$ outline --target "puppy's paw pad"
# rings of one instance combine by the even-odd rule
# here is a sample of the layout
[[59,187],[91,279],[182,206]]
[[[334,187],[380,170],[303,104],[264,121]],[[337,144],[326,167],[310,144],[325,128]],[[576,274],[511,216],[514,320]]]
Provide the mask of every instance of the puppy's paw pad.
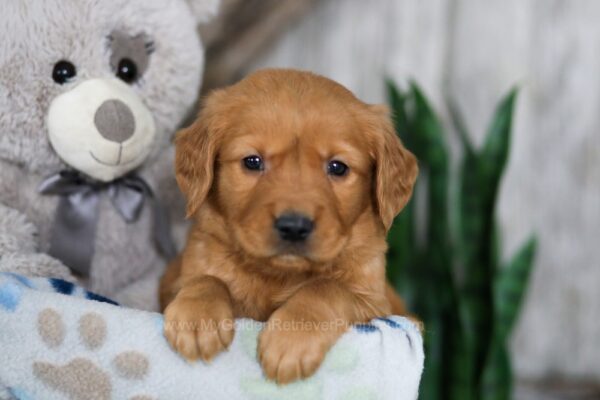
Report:
[[275,380],[279,383],[289,383],[313,375],[323,361],[326,351],[328,347],[324,340],[318,335],[313,335],[291,334],[289,332],[263,331],[260,337],[258,347],[259,359],[266,377],[270,379]]
[[180,304],[171,303],[165,311],[164,335],[172,348],[188,361],[195,361],[199,359],[210,361],[221,352],[227,349],[233,340],[234,334],[234,322],[231,310],[227,308],[218,308],[204,307],[202,310],[187,303]]

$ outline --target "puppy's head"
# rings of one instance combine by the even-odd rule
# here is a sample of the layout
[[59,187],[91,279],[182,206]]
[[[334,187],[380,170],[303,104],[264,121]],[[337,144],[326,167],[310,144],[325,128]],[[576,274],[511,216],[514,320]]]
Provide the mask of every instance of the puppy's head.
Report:
[[328,79],[308,73],[288,70],[265,70],[254,74],[234,86],[215,92],[207,98],[197,122],[177,135],[176,173],[178,182],[188,201],[188,215],[193,215],[203,205],[209,206],[223,217],[229,229],[232,242],[248,256],[263,260],[272,268],[287,271],[305,271],[333,260],[345,249],[360,220],[375,224],[382,235],[409,199],[417,172],[416,160],[402,145],[394,131],[385,107],[368,105],[359,101],[348,90]]

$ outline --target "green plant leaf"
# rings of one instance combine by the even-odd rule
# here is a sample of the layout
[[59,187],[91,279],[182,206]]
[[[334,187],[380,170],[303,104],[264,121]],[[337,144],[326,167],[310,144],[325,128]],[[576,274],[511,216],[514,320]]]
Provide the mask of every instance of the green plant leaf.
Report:
[[[460,216],[459,239],[459,257],[463,279],[460,292],[462,301],[466,337],[471,347],[473,371],[482,371],[493,328],[493,296],[492,291],[493,269],[491,261],[492,227],[492,209],[483,197],[481,187],[483,183],[479,161],[475,154],[466,153],[461,170],[461,177],[459,197]],[[475,378],[476,383],[480,382]]]
[[[388,101],[389,102],[392,114],[392,118],[396,132],[403,142],[409,141],[411,140],[410,133],[410,129],[406,107],[406,94],[402,92],[392,80],[388,78],[386,81],[386,86]],[[405,145],[410,146],[409,144],[405,143]]]
[[[405,92],[388,79],[386,87],[396,130],[406,147],[418,157],[421,172],[418,182],[420,193],[427,193],[425,204],[418,204],[413,200],[394,222],[389,237],[390,250],[388,254],[390,279],[407,299],[411,308],[425,323],[425,368],[420,391],[420,399],[476,400],[481,399],[504,400],[510,395],[511,373],[505,342],[519,307],[522,291],[515,289],[514,279],[503,275],[509,270],[523,268],[526,251],[520,252],[506,268],[500,268],[501,238],[494,217],[498,187],[508,159],[511,126],[517,90],[512,90],[501,102],[494,115],[481,151],[474,149],[462,116],[454,104],[449,104],[451,117],[465,149],[464,158],[461,164],[456,206],[449,210],[450,167],[444,127],[421,89],[413,81]],[[416,241],[416,217],[422,210],[426,216],[424,241]]]
[[413,105],[412,133],[416,138],[412,141],[422,147],[417,149],[418,157],[422,162],[427,179],[427,223],[426,240],[428,263],[439,279],[449,279],[450,275],[449,250],[448,188],[449,178],[449,157],[442,124],[425,97],[418,85],[411,83],[411,97]]
[[404,296],[408,304],[414,304],[415,292],[417,290],[415,283],[410,280],[411,269],[416,268],[416,249],[414,229],[414,202],[412,199],[400,214],[395,219],[393,224],[388,233],[388,243],[389,249],[387,255],[387,266],[386,271],[388,279],[393,286]]
[[450,336],[447,341],[448,345],[451,350],[447,373],[449,390],[448,400],[472,400],[477,399],[476,387],[474,376],[472,346],[470,339],[466,334],[460,313],[460,304],[456,303],[454,309],[454,317],[450,323],[451,329]]
[[[414,201],[411,200],[404,209],[396,218],[388,234],[388,240],[389,248],[387,256],[387,277],[392,284],[404,297],[409,304],[414,303],[414,294],[416,290],[415,284],[410,282],[410,268],[415,265],[416,255],[416,248],[414,226]],[[408,117],[405,109],[406,97],[397,87],[392,81],[388,79],[386,85],[390,105],[395,128],[397,133],[406,144],[410,142]]]
[[480,399],[485,400],[508,400],[511,398],[512,386],[512,373],[509,355],[504,342],[500,338],[495,337],[491,344],[486,364],[482,376]]
[[[461,398],[461,400],[470,400],[473,390],[469,357],[465,357],[467,349],[462,330],[456,328],[461,324],[458,311],[457,296],[452,268],[453,260],[450,244],[450,226],[448,210],[449,204],[449,188],[450,174],[448,148],[445,138],[445,132],[440,119],[435,113],[423,92],[417,84],[412,83],[406,100],[409,118],[410,134],[414,135],[412,142],[416,147],[415,151],[422,164],[422,170],[426,180],[419,183],[427,185],[427,195],[426,210],[427,220],[423,252],[420,278],[421,296],[419,303],[424,304],[428,315],[441,324],[437,332],[433,333],[425,347],[429,354],[435,354],[438,360],[431,360],[438,366],[434,371],[442,370],[436,376],[438,386],[436,398]],[[423,381],[422,390],[425,395],[429,395],[435,390],[428,387],[428,382],[435,378],[429,377]]]
[[459,191],[459,203],[460,215],[459,222],[460,258],[464,280],[462,295],[464,302],[467,334],[473,342],[474,371],[482,371],[493,334],[494,299],[492,282],[495,276],[496,264],[494,247],[496,242],[494,216],[500,181],[508,158],[513,110],[516,97],[516,90],[512,90],[501,102],[495,113],[486,137],[484,147],[480,153],[465,153],[461,169],[461,179]]
[[450,117],[452,123],[457,132],[463,146],[464,152],[472,153],[474,152],[474,148],[471,141],[469,132],[468,130],[462,114],[456,102],[449,98],[446,102]]
[[[513,117],[514,107],[518,92],[516,88],[508,93],[501,102],[496,111],[491,124],[488,130],[480,158],[482,167],[484,168],[485,178],[496,185],[490,185],[489,189],[492,190],[493,186],[496,186],[506,166],[510,149],[511,130]],[[488,196],[495,196],[495,192],[492,194]]]
[[424,335],[424,342],[426,353],[425,362],[421,381],[419,397],[420,400],[438,400],[443,398],[443,394],[445,389],[443,385],[445,373],[447,373],[443,355],[444,351],[444,339],[445,327],[440,315],[436,314],[423,319],[425,328]]
[[500,226],[496,220],[493,221],[491,244],[491,252],[490,256],[491,260],[491,266],[494,271],[497,271],[500,266],[501,268],[501,254],[502,238]]
[[414,152],[418,159],[425,164],[428,170],[447,174],[448,162],[448,156],[447,147],[444,136],[444,130],[439,119],[420,88],[415,82],[411,82],[410,89],[410,95],[408,98],[412,102],[406,106],[412,106],[412,117],[410,120],[409,129],[411,130],[412,144],[412,148],[408,148]]
[[508,264],[498,272],[498,277],[495,284],[496,323],[499,339],[506,340],[513,327],[520,310],[525,292],[527,288],[536,252],[536,239],[532,237],[523,245]]

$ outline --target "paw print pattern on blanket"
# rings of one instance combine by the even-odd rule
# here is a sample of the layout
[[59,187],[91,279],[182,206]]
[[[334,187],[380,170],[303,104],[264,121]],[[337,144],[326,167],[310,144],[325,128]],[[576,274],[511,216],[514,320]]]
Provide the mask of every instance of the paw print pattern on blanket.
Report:
[[[48,387],[63,394],[70,400],[110,400],[112,391],[111,376],[91,360],[81,357],[76,357],[66,364],[61,366],[42,361],[34,361],[33,366],[33,372],[36,378],[43,382]],[[38,334],[46,346],[51,349],[58,349],[64,343],[67,329],[63,320],[59,313],[51,308],[47,308],[38,313],[37,326]],[[134,351],[125,351],[116,355],[112,360],[112,367],[119,378],[130,380],[142,380],[147,376],[149,369],[149,361],[144,354]],[[79,319],[78,334],[85,349],[91,351],[99,350],[106,340],[107,330],[106,322],[99,314],[91,312],[85,314]],[[151,396],[139,395],[131,398],[130,400],[153,400]]]
[[[296,400],[312,399],[317,400],[324,398],[323,392],[324,382],[317,375],[308,379],[281,386],[264,378],[244,378],[241,382],[241,388],[248,398],[255,400],[277,400],[281,399]],[[352,346],[346,344],[338,343],[328,353],[321,367],[329,374],[344,374],[354,370],[360,365],[359,352]],[[335,400],[377,400],[379,396],[369,387],[355,386],[348,389]],[[243,330],[237,334],[240,334],[243,347],[247,356],[254,360],[256,359],[256,345],[259,331],[249,330]],[[369,325],[374,329],[366,329],[368,333],[379,329],[373,325]],[[362,332],[360,328],[356,329]]]

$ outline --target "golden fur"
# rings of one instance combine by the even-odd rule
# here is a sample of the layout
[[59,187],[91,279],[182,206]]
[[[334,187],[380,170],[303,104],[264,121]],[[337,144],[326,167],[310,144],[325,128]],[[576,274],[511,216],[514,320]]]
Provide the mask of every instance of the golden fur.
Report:
[[[178,182],[188,201],[188,215],[196,219],[183,253],[171,264],[161,283],[161,303],[165,310],[165,334],[172,346],[187,359],[211,359],[232,342],[234,318],[245,317],[269,322],[259,337],[258,355],[266,376],[283,383],[309,376],[317,369],[327,351],[350,325],[393,313],[405,313],[402,301],[385,282],[386,233],[395,217],[410,198],[417,173],[416,159],[402,145],[396,135],[385,107],[365,104],[338,83],[310,73],[290,70],[263,70],[228,88],[213,92],[206,100],[198,119],[176,137],[176,174]],[[282,213],[291,210],[309,216],[314,222],[314,230],[304,247],[284,246],[273,229],[274,220]],[[327,175],[326,165],[332,159],[344,161],[351,171],[342,177]],[[241,160],[256,153],[266,161],[264,171],[247,171]],[[304,322],[303,329],[285,323]]]

